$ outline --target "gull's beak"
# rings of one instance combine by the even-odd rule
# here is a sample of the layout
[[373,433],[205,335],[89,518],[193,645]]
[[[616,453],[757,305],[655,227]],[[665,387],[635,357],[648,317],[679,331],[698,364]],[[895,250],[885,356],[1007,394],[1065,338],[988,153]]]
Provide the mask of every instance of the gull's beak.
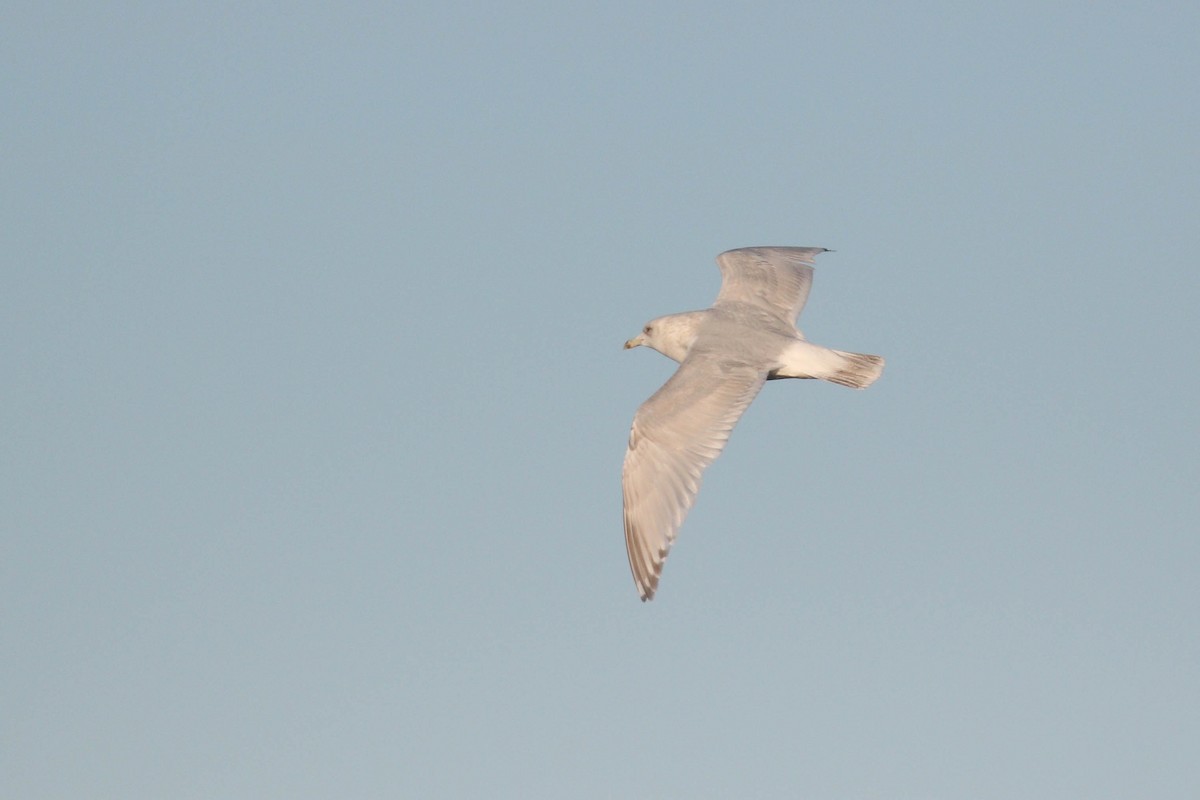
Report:
[[645,344],[644,335],[640,334],[628,340],[624,343],[624,349],[630,349]]

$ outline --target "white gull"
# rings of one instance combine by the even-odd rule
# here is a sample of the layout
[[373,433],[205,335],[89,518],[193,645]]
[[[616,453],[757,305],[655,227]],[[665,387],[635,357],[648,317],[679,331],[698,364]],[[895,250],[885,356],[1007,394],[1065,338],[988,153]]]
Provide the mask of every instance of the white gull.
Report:
[[754,247],[727,251],[716,258],[724,280],[712,308],[659,317],[646,324],[641,333],[625,343],[625,349],[645,345],[680,363],[674,375],[638,409],[633,422],[623,468],[624,524],[629,562],[642,601],[653,598],[668,553],[700,487],[702,472],[721,452],[735,424],[768,379],[815,378],[862,390],[877,379],[885,366],[883,357],[835,350],[809,343],[794,324],[810,293],[815,256],[829,250],[818,247]]

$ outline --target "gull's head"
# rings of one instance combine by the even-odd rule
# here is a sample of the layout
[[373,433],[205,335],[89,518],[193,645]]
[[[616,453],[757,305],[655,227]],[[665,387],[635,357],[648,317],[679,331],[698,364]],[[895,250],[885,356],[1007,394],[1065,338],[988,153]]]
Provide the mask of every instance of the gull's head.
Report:
[[657,349],[656,344],[663,331],[661,320],[653,320],[643,326],[642,331],[637,335],[625,342],[624,349],[629,349],[640,346],[646,346]]
[[688,312],[683,314],[670,315],[652,320],[646,324],[638,335],[626,341],[623,348],[628,349],[640,346],[647,346],[680,363],[686,356],[696,338],[697,330],[705,312]]

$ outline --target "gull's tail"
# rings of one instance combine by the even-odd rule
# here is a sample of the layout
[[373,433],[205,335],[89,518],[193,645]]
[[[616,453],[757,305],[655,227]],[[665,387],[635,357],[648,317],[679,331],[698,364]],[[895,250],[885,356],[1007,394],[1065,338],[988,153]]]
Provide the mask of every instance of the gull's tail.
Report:
[[885,363],[884,358],[880,356],[834,350],[830,351],[840,357],[840,362],[832,373],[821,377],[828,381],[841,385],[858,389],[864,389],[875,381],[882,373]]

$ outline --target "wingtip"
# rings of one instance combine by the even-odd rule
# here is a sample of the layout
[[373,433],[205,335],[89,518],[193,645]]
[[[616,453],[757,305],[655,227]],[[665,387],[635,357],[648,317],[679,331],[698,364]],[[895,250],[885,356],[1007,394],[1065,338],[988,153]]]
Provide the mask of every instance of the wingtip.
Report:
[[652,572],[643,578],[635,574],[635,583],[639,594],[640,600],[644,603],[653,599],[656,592],[660,573]]

